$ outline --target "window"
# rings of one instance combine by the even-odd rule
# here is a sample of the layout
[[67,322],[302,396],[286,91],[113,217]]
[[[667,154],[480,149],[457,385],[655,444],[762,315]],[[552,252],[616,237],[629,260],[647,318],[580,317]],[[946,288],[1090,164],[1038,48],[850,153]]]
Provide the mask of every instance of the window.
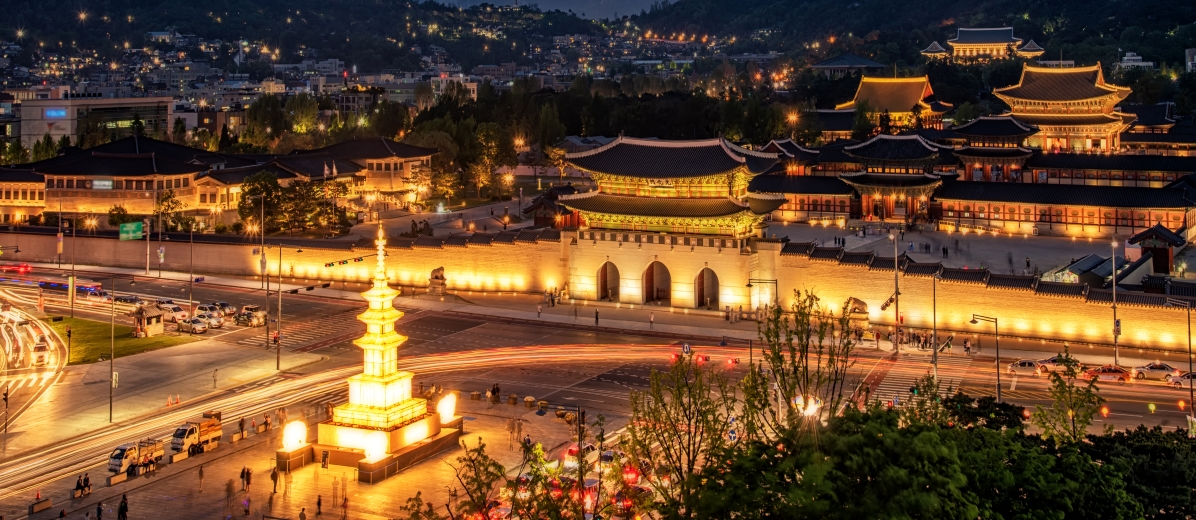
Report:
[[68,179],[66,182],[66,188],[71,189],[75,188],[75,181],[72,179]]
[[186,177],[182,179],[182,186],[185,188],[189,187],[189,178],[186,178]]
[[37,193],[37,200],[42,201],[44,200],[44,191],[42,190],[38,190]]
[[177,178],[173,180],[173,187],[176,188],[180,188],[182,184],[182,180]]
[[3,198],[6,199],[11,199],[11,190],[5,190],[4,193]]
[[199,201],[202,205],[202,203],[207,203],[207,194],[200,193],[199,197]]
[[[156,184],[158,190],[161,190],[165,188],[164,183],[164,181],[159,180]],[[152,181],[147,181],[150,182],[154,182]]]

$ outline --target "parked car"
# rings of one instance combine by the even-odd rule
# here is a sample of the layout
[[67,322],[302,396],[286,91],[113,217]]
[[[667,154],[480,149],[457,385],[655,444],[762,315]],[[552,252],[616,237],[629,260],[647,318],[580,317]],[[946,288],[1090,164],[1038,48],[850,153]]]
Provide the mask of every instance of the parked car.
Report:
[[1189,372],[1176,376],[1168,376],[1166,382],[1178,388],[1191,387],[1196,381],[1196,372]]
[[175,302],[174,303],[172,299],[157,299],[155,303],[159,305],[176,305]]
[[218,305],[214,304],[203,304],[196,307],[195,311],[197,315],[202,313],[216,316],[220,317],[224,317],[224,312]]
[[119,295],[115,297],[115,303],[122,303],[134,305],[141,305],[145,302],[139,296],[133,295]]
[[1168,364],[1155,362],[1143,366],[1132,368],[1132,374],[1138,379],[1144,379],[1165,380],[1172,376],[1179,376],[1183,373],[1178,369]]
[[229,303],[224,301],[218,301],[213,304],[221,309],[223,316],[227,317],[235,315],[237,311],[236,307]]
[[1131,372],[1125,368],[1111,365],[1100,366],[1083,371],[1083,378],[1100,381],[1115,381],[1120,384],[1124,384],[1132,379]]
[[206,322],[198,317],[193,318],[181,319],[178,323],[178,332],[203,333],[209,329]]
[[1039,375],[1040,371],[1037,361],[1033,360],[1019,360],[1009,364],[1007,371],[1009,375],[1028,376],[1033,377]]
[[181,320],[189,318],[189,314],[177,305],[171,304],[165,304],[159,303],[158,306],[159,310],[163,311],[163,320],[177,323]]
[[205,321],[209,328],[213,329],[218,328],[222,328],[224,323],[224,318],[218,314],[206,313],[201,313],[196,315],[196,318]]

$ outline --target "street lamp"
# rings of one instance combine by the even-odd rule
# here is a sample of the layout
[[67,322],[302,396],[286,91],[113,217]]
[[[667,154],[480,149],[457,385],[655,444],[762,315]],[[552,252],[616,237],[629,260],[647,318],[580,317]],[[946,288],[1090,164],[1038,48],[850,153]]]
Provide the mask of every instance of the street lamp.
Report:
[[[111,275],[111,294],[108,295],[110,300],[110,365],[109,398],[109,422],[113,423],[113,405],[115,382],[114,360],[115,344],[115,275]],[[130,286],[135,285],[135,277],[129,283]]]
[[749,290],[749,299],[750,297],[750,290],[753,286],[753,283],[759,283],[770,284],[774,286],[773,297],[773,305],[779,305],[779,287],[777,279],[762,279],[750,278],[746,286]]
[[[282,336],[281,332],[282,328],[282,297],[283,293],[282,284],[282,263],[284,244],[278,244],[279,255],[278,270],[278,303],[277,305],[278,313],[276,329],[277,342],[276,349],[276,370],[281,370],[281,346]],[[296,249],[295,253],[303,253],[301,247]],[[267,326],[267,342],[269,338],[268,331],[268,323]],[[267,343],[267,350],[270,345]]]
[[1111,241],[1111,258],[1110,256],[1111,268],[1112,296],[1113,328],[1114,356],[1114,366],[1119,366],[1119,345],[1118,338],[1121,332],[1120,322],[1117,318],[1117,278],[1116,255],[1116,250],[1118,243],[1115,239]]
[[941,273],[942,267],[940,263],[939,269],[934,272],[932,276],[932,355],[933,375],[934,381],[938,383],[938,358],[939,344],[937,338],[937,283],[941,278]]
[[999,327],[997,318],[973,314],[973,318],[969,322],[974,325],[981,321],[993,323],[994,327],[995,342],[996,346],[996,402],[1001,403],[1001,382],[1000,377],[1001,371],[999,345]]
[[894,248],[894,293],[893,297],[894,301],[895,316],[894,337],[894,351],[898,353],[899,349],[901,326],[901,322],[899,309],[900,305],[899,300],[900,293],[899,288],[899,282],[898,249],[897,236],[893,233],[889,233],[889,239],[893,242]]

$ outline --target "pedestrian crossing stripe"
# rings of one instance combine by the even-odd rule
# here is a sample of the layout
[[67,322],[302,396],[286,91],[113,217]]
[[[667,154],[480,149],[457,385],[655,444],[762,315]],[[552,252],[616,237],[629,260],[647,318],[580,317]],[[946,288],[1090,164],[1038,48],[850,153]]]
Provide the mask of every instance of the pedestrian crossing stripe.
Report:
[[44,386],[53,378],[54,373],[46,373],[44,374],[35,374],[25,377],[14,377],[0,382],[0,387],[8,387],[12,390],[37,386],[39,387]]
[[[932,369],[928,361],[925,372],[904,372],[890,371],[871,394],[871,397],[881,401],[893,400],[898,401],[910,397],[909,389],[913,386],[928,373],[932,373]],[[949,388],[952,392],[959,388],[959,383],[970,367],[972,358],[940,357],[938,361],[939,369],[939,391],[941,395],[946,395]]]

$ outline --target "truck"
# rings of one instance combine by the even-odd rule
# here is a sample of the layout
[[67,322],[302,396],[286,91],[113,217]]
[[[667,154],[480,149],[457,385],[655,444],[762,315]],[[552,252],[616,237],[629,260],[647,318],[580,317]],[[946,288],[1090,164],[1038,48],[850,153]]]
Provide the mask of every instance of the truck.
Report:
[[129,471],[132,467],[144,464],[148,461],[158,462],[165,456],[165,441],[151,438],[132,443],[122,444],[115,448],[110,456],[108,468],[114,475]]
[[171,447],[174,452],[181,452],[185,451],[191,456],[208,450],[212,441],[218,441],[222,435],[221,413],[217,411],[203,412],[201,419],[188,421],[178,427],[174,433],[171,442]]

